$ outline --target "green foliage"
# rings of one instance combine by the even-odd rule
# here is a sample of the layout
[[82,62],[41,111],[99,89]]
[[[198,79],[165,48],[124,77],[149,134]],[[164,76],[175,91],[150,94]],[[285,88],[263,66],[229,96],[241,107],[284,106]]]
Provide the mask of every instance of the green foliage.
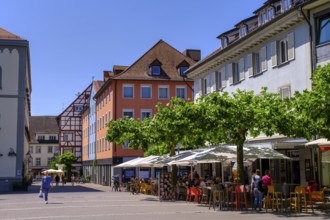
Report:
[[55,157],[55,160],[50,163],[49,165],[51,169],[57,169],[56,163],[57,164],[64,164],[63,170],[66,174],[67,176],[71,174],[72,166],[72,164],[76,162],[76,159],[74,154],[70,152],[71,153],[66,153]]

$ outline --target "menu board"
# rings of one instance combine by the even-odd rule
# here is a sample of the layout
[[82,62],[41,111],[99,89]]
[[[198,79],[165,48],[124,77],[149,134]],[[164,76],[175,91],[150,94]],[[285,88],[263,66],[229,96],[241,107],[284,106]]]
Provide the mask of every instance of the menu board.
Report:
[[159,185],[158,190],[159,188],[159,193],[160,201],[165,200],[174,200],[175,198],[175,193],[172,184],[172,173],[168,172],[161,172],[160,175],[159,181]]

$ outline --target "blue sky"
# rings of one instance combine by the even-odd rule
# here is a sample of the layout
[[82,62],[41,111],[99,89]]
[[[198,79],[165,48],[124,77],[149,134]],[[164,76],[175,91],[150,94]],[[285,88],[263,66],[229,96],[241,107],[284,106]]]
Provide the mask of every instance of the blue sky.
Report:
[[58,115],[76,98],[75,94],[84,90],[91,82],[93,77],[97,80],[102,80],[104,70],[112,70],[113,65],[130,65],[161,39],[165,41],[180,51],[187,49],[201,49],[203,58],[219,47],[220,43],[216,37],[222,33],[234,27],[239,21],[251,16],[266,0],[128,0],[8,0],[1,2],[0,26],[5,29],[29,41],[30,47],[32,82],[32,115]]

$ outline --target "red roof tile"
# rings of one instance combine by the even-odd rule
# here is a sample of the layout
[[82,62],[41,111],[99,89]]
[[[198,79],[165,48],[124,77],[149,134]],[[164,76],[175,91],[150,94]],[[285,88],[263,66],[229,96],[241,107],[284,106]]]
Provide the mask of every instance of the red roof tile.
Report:
[[22,38],[7,31],[2,28],[0,28],[0,40],[26,40]]

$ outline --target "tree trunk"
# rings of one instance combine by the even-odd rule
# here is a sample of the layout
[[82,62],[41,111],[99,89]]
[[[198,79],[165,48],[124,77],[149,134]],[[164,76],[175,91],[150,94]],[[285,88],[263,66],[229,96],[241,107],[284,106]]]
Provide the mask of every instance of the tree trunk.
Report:
[[243,154],[243,143],[237,145],[237,168],[238,176],[237,183],[243,184],[244,182],[244,171]]
[[[177,182],[177,167],[176,165],[172,165],[172,183],[173,189],[175,189]],[[174,156],[175,154],[175,148],[176,144],[171,144],[170,149],[170,156]]]

